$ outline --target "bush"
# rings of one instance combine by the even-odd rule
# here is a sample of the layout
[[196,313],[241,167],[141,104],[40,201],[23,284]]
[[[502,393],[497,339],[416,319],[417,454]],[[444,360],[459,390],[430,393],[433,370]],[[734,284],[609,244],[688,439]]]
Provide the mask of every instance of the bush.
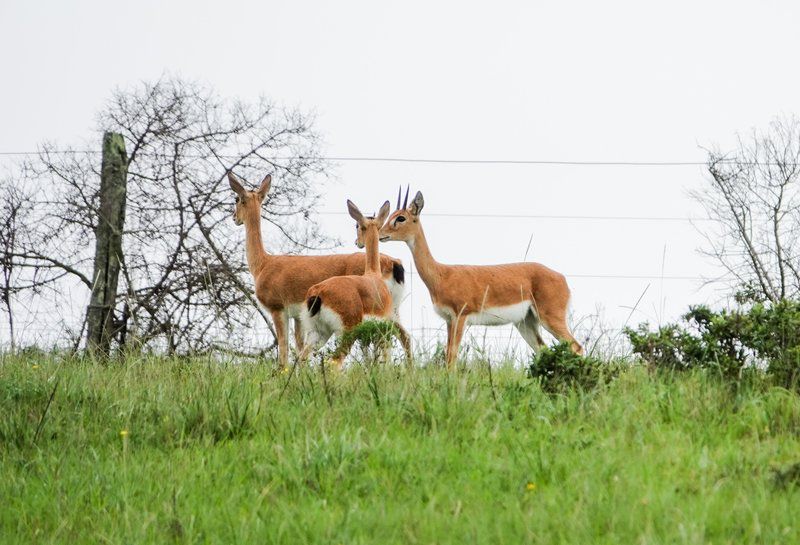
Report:
[[786,300],[774,304],[756,303],[745,309],[713,311],[704,306],[693,307],[683,317],[684,324],[670,324],[651,332],[647,323],[642,324],[635,330],[629,328],[625,330],[635,353],[652,366],[669,369],[714,368],[729,378],[738,378],[746,368],[761,368],[781,386],[795,387],[800,377],[800,302]]
[[[395,323],[387,320],[365,320],[354,328],[343,333],[338,339],[333,354],[335,356],[348,354],[354,344],[358,344],[368,359],[376,360],[383,356],[386,351],[390,350],[394,338],[401,339],[398,327]],[[368,355],[371,349],[372,355]]]
[[614,364],[602,361],[596,358],[580,356],[573,352],[569,343],[562,342],[553,347],[544,347],[539,353],[534,356],[529,368],[529,373],[532,378],[539,380],[543,390],[550,392],[562,392],[573,388],[592,389],[616,375],[617,369]]

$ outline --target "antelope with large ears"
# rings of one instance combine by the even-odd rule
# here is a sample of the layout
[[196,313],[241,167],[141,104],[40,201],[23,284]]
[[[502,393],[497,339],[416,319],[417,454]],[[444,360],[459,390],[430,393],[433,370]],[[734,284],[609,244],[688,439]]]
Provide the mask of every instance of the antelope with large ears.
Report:
[[[233,219],[238,226],[244,224],[246,233],[246,252],[248,267],[254,279],[256,297],[260,303],[271,315],[276,331],[279,353],[279,365],[284,368],[288,362],[288,324],[290,319],[294,319],[295,335],[298,351],[302,351],[304,335],[300,321],[301,312],[304,306],[306,293],[310,287],[330,277],[363,274],[365,267],[364,254],[304,256],[268,254],[264,249],[261,231],[261,208],[271,186],[272,175],[266,175],[257,191],[247,191],[236,174],[228,172],[229,185],[236,197]],[[404,285],[404,269],[400,260],[383,255],[376,255],[377,278],[393,295],[393,301],[400,302]],[[396,307],[391,310],[396,314]]]
[[500,325],[513,323],[527,343],[536,351],[543,343],[540,331],[540,324],[556,337],[569,342],[574,352],[580,354],[584,351],[570,331],[566,319],[570,293],[565,276],[538,263],[519,263],[483,266],[441,264],[434,259],[428,246],[420,218],[424,205],[423,195],[418,191],[409,206],[407,189],[402,207],[399,193],[397,208],[380,231],[380,241],[405,241],[412,252],[417,270],[429,290],[436,312],[448,323],[446,355],[447,366],[452,366],[456,359],[465,327],[470,324],[487,325]]
[[[365,217],[349,199],[347,203],[349,215],[357,222],[358,235],[356,244],[366,248],[366,265],[363,275],[349,275],[330,278],[310,288],[306,296],[307,313],[304,318],[307,322],[309,348],[317,349],[326,343],[333,334],[339,335],[354,328],[367,318],[387,319],[395,323],[408,360],[410,363],[410,342],[407,334],[398,321],[392,294],[380,277],[378,245],[379,247],[379,230],[390,213],[390,204],[387,200],[375,217]],[[334,357],[334,362],[339,368],[352,343],[340,347]]]

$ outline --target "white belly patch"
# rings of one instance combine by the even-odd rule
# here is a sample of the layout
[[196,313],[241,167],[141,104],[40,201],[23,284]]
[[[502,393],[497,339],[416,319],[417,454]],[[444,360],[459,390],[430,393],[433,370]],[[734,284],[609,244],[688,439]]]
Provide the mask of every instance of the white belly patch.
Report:
[[[487,307],[480,312],[468,314],[466,323],[469,325],[502,325],[512,323],[518,323],[524,320],[532,306],[531,301],[522,301],[508,306]],[[437,314],[447,321],[451,321],[455,316],[452,310],[446,307],[434,307]]]
[[404,285],[396,283],[393,278],[385,279],[385,283],[392,297],[392,305],[395,315],[398,315],[398,311],[404,297]]
[[486,307],[483,311],[469,315],[466,322],[471,325],[500,325],[512,323],[517,323],[523,321],[531,308],[531,301],[522,301],[512,305],[497,307]]

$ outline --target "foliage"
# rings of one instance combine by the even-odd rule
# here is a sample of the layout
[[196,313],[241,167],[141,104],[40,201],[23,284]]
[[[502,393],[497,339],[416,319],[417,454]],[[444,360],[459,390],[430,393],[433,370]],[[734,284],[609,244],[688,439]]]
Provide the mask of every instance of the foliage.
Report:
[[615,364],[590,357],[586,357],[575,354],[568,342],[562,342],[552,347],[544,347],[539,353],[535,355],[529,367],[530,376],[539,380],[543,389],[552,392],[561,392],[575,388],[590,389],[611,379],[618,370]]
[[457,373],[432,365],[409,370],[402,366],[361,366],[326,376],[330,404],[319,368],[307,368],[273,376],[270,364],[206,358],[133,358],[111,366],[53,356],[0,357],[0,537],[6,543],[382,543],[791,543],[800,541],[797,513],[800,492],[793,468],[800,460],[800,395],[755,381],[733,391],[703,369],[677,374],[648,373],[637,367],[622,369],[617,379],[588,396],[574,389],[552,397],[513,366],[493,368],[491,383],[487,366],[460,366]]
[[345,332],[337,338],[336,345],[333,352],[334,357],[343,352],[345,356],[350,353],[352,347],[356,345],[366,354],[372,351],[371,355],[375,360],[380,356],[379,352],[390,349],[393,339],[399,339],[400,334],[397,326],[393,321],[370,319],[364,321],[350,330]]
[[632,345],[634,353],[650,364],[658,368],[681,369],[713,367],[727,377],[736,378],[746,369],[761,366],[778,384],[788,387],[796,386],[800,377],[800,302],[784,300],[774,304],[756,302],[746,309],[713,311],[704,306],[693,307],[683,317],[684,324],[670,324],[659,328],[654,332],[650,331],[648,324],[642,324],[636,329],[626,329],[626,333]]

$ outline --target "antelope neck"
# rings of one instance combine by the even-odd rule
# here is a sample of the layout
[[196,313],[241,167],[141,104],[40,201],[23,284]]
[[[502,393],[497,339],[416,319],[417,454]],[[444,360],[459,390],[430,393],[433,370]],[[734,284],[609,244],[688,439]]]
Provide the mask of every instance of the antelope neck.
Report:
[[261,220],[260,213],[254,214],[247,214],[245,219],[246,243],[246,255],[250,271],[254,278],[265,262],[268,255],[265,250],[263,244],[261,230]]
[[431,253],[421,224],[420,224],[418,233],[413,240],[407,240],[406,242],[412,252],[416,268],[429,290],[437,283],[440,264],[434,259]]
[[379,244],[378,229],[376,225],[371,225],[366,229],[364,241],[365,243],[366,259],[365,274],[381,274],[379,252],[378,248]]

